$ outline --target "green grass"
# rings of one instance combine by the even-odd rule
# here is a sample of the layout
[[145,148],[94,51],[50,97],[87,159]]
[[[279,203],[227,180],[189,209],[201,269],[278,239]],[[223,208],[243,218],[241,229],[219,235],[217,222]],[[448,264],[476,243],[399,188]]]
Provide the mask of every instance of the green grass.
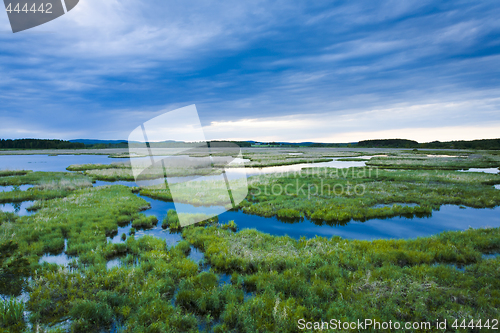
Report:
[[71,185],[71,182],[88,182],[89,178],[81,174],[77,173],[55,172],[26,172],[28,173],[20,174],[8,177],[0,177],[0,186],[12,186],[29,184],[36,185],[43,188],[46,187],[50,187],[50,183],[58,186],[57,187],[65,186],[65,182]]
[[16,190],[7,192],[0,192],[0,203],[11,202],[18,202],[34,200],[44,200],[66,196],[72,192],[78,189],[92,187],[91,181],[87,178],[80,175],[75,176],[73,175],[68,175],[67,178],[57,178],[54,180],[49,180],[45,177],[33,182],[37,184],[37,185],[25,191]]
[[[157,221],[140,213],[150,205],[133,193],[139,190],[114,185],[95,188],[72,188],[65,197],[36,201],[36,214],[21,217],[0,211],[0,293],[18,296],[23,289],[29,291],[29,301],[24,305],[33,327],[44,327],[70,319],[70,332],[108,332],[114,322],[122,332],[198,332],[200,323],[206,323],[207,330],[215,332],[300,332],[296,324],[301,317],[308,321],[337,319],[342,321],[373,318],[383,321],[429,321],[471,318],[498,318],[500,306],[500,259],[483,259],[482,254],[500,252],[500,232],[499,228],[446,232],[431,237],[406,240],[361,241],[318,237],[308,240],[273,236],[247,229],[236,233],[238,220],[220,225],[216,217],[198,225],[181,228],[175,211],[169,211],[162,225],[182,234],[184,240],[171,248],[162,240],[147,236],[135,239],[132,230],[156,225]],[[491,207],[500,204],[500,192],[490,185],[500,183],[498,175],[437,170],[381,170],[369,177],[367,168],[352,168],[347,170],[327,169],[326,176],[290,174],[258,177],[241,208],[255,214],[295,218],[303,216],[336,222],[339,216],[366,218],[373,214],[385,215],[426,213],[446,202],[475,207]],[[67,177],[58,174],[33,175],[13,176],[13,185],[27,183],[45,187],[39,191],[56,191]],[[324,184],[366,185],[365,195],[314,195],[314,186],[320,186]],[[42,254],[63,252],[65,238],[67,242],[66,254],[77,258],[69,268],[38,262]],[[294,190],[291,196],[264,194],[265,188],[277,184],[284,186],[297,183],[307,185],[305,194]],[[205,253],[205,259],[213,267],[204,273],[200,265],[187,258],[192,244]],[[132,224],[131,235],[122,236],[123,243],[111,244],[106,237],[117,234],[118,227]],[[405,208],[399,205],[371,210],[376,203],[414,202],[420,206]],[[17,324],[22,330],[27,323],[12,314],[8,328],[2,320],[3,327],[12,332]],[[169,191],[150,188],[141,192],[167,197]],[[106,269],[107,260],[120,257],[122,266]],[[231,275],[231,284],[221,284],[221,271]],[[23,303],[16,303],[8,309],[19,309]],[[186,191],[186,201],[196,193]],[[451,265],[464,267],[463,273]],[[254,296],[244,297],[246,292],[252,292]],[[85,176],[75,173],[75,180]]]
[[132,226],[136,229],[149,229],[153,228],[157,225],[158,219],[154,216],[146,216],[142,214],[135,218],[132,222]]
[[136,240],[132,237],[128,238],[125,245],[131,255],[139,259],[140,264],[136,266],[127,265],[107,270],[103,267],[91,266],[74,271],[61,270],[53,266],[48,266],[41,271],[33,283],[28,306],[32,313],[32,321],[46,324],[60,321],[63,318],[72,318],[71,331],[98,332],[109,329],[113,321],[122,323],[125,332],[197,332],[197,320],[194,315],[180,308],[172,306],[171,301],[177,286],[181,280],[197,275],[198,267],[193,261],[186,259],[183,249],[175,247],[168,250],[164,241],[146,236]]
[[126,186],[111,186],[113,187],[93,188],[78,190],[64,198],[40,201],[37,213],[30,216],[19,217],[10,222],[3,222],[0,228],[0,244],[11,239],[9,230],[16,230],[14,234],[19,249],[15,253],[19,253],[32,262],[37,262],[39,256],[45,253],[62,251],[64,244],[64,238],[68,239],[67,253],[71,255],[78,255],[85,258],[82,260],[92,262],[97,249],[101,252],[106,251],[106,236],[117,232],[118,225],[128,223],[132,220],[141,218],[139,211],[150,206],[147,202],[137,197]]
[[[263,167],[280,166],[307,163],[331,162],[333,157],[353,157],[363,155],[358,152],[347,151],[319,150],[318,151],[310,149],[293,150],[281,149],[265,149],[267,150],[258,152],[250,150],[245,150],[243,157],[251,161],[245,163],[245,167]],[[290,153],[303,153],[300,155],[290,155]]]
[[476,168],[496,168],[500,167],[500,159],[498,156],[490,154],[463,154],[454,152],[458,155],[444,157],[446,154],[442,154],[442,157],[425,157],[415,154],[412,156],[406,155],[402,155],[395,157],[375,157],[369,160],[366,164],[368,166],[375,166],[380,168],[403,169],[430,169],[453,170]]
[[[261,216],[297,219],[305,217],[315,220],[319,223],[325,221],[331,224],[344,223],[352,219],[361,220],[394,216],[422,215],[431,214],[433,209],[437,209],[444,204],[450,204],[481,208],[500,205],[500,192],[490,185],[500,183],[500,176],[490,174],[432,170],[419,171],[415,170],[379,170],[367,168],[334,169],[330,168],[303,169],[302,174],[292,173],[254,177],[249,180],[250,190],[246,200],[241,203],[240,207],[244,212]],[[415,207],[404,206],[397,204],[390,207],[375,208],[376,204],[393,204],[396,203],[417,203]]]
[[130,168],[130,163],[115,163],[111,164],[77,164],[71,165],[65,169],[69,171],[80,171],[93,170],[114,169],[126,168]]
[[162,223],[162,228],[164,229],[168,228],[173,231],[177,231],[181,229],[181,227],[176,211],[172,209],[170,209],[164,219]]
[[24,316],[24,310],[25,308],[24,303],[16,301],[12,298],[7,301],[0,301],[0,328],[8,328],[12,331],[21,331],[25,327]]
[[[483,229],[460,232],[447,232],[432,237],[409,240],[350,241],[335,237],[331,239],[321,238],[295,240],[288,237],[275,237],[252,230],[244,230],[236,234],[213,227],[203,228],[184,228],[183,237],[203,250],[212,267],[232,274],[233,286],[241,286],[257,295],[243,304],[237,299],[230,299],[220,313],[221,323],[216,327],[215,332],[298,332],[297,322],[301,317],[308,321],[328,320],[332,318],[344,321],[355,321],[367,318],[376,318],[381,321],[426,321],[447,320],[451,324],[455,319],[472,318],[498,318],[500,304],[499,259],[483,260],[481,253],[500,250],[500,229]],[[452,267],[450,264],[467,265],[464,273]],[[213,277],[207,277],[208,283],[213,283]]]
[[15,176],[25,175],[32,171],[22,170],[0,170],[0,177]]
[[[125,181],[136,181],[132,168],[118,167],[120,168],[105,168],[84,170],[84,174],[95,180],[110,181],[124,180]],[[197,175],[212,175],[216,173],[219,174],[220,172],[211,168],[170,168],[168,171],[168,177],[181,177]],[[152,170],[145,170],[140,175],[141,180],[164,178],[165,176],[163,172],[159,173],[157,168]]]

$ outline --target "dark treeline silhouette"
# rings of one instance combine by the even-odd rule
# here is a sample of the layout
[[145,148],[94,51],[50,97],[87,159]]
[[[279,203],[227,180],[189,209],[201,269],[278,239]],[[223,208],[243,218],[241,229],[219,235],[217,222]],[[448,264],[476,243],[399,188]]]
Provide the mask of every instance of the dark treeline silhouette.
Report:
[[238,145],[240,147],[250,147],[252,146],[251,142],[241,141],[212,141],[210,142],[219,143],[224,143],[226,142]]
[[415,148],[419,147],[419,143],[417,141],[402,139],[382,139],[380,140],[369,140],[359,141],[357,145],[359,147],[374,148],[378,147],[389,148]]
[[[364,140],[357,143],[289,143],[279,142],[259,143],[260,147],[341,147],[383,148],[420,148],[443,149],[465,149],[488,150],[500,150],[500,139],[489,139],[466,141],[450,141],[444,142],[436,141],[425,143],[418,143],[417,141],[402,139],[381,139],[377,140]],[[0,149],[92,149],[115,148],[128,148],[128,142],[124,141],[115,141],[109,142],[97,140],[83,140],[88,142],[81,142],[47,139],[0,139]],[[250,147],[257,142],[251,141],[212,141],[215,142],[228,142],[233,143],[241,147]],[[181,142],[168,142],[173,146],[184,145],[187,143]]]
[[18,139],[14,140],[8,139],[0,139],[0,149],[82,149],[86,148],[85,144],[81,143],[77,143],[61,140],[37,139]]
[[366,140],[358,142],[357,146],[365,148],[421,148],[444,149],[465,149],[488,150],[500,150],[500,139],[489,139],[466,141],[448,141],[444,142],[436,141],[425,143],[418,143],[417,141],[402,139],[388,139],[384,140]]
[[0,149],[92,149],[115,148],[128,148],[128,143],[124,141],[125,142],[109,143],[90,143],[74,142],[62,140],[50,139],[0,139]]
[[437,148],[441,149],[445,148],[460,149],[467,149],[490,150],[500,150],[500,139],[485,139],[483,140],[462,141],[458,141],[442,142],[436,141],[425,143],[420,144],[420,147],[425,148]]

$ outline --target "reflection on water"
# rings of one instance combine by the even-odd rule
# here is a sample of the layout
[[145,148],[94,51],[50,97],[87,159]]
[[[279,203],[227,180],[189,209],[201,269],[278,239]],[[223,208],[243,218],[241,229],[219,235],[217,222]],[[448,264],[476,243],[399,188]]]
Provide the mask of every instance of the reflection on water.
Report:
[[484,259],[495,259],[499,257],[500,255],[500,253],[494,253],[490,254],[483,254],[482,257]]
[[[313,167],[324,168],[340,168],[361,167],[366,166],[366,161],[338,161],[339,158],[333,158],[332,161],[327,162],[311,163],[305,163],[290,165],[269,167],[255,168],[235,168],[229,171],[239,171],[239,175],[244,172],[249,176],[259,175],[266,174],[274,173],[297,172],[304,168],[309,168]],[[358,157],[363,159],[363,156]]]
[[296,223],[283,223],[275,217],[267,218],[231,211],[225,212],[218,217],[221,224],[234,219],[239,229],[252,228],[274,235],[286,235],[297,239],[301,237],[312,238],[317,235],[324,237],[340,236],[344,238],[365,240],[382,239],[403,239],[430,236],[448,230],[464,230],[469,228],[496,227],[500,227],[500,207],[489,209],[481,209],[471,208],[461,209],[457,206],[445,205],[438,211],[434,211],[431,217],[420,218],[395,217],[384,219],[371,219],[365,222],[352,221],[343,225],[330,226],[325,223],[318,225],[306,218]]
[[75,164],[109,164],[123,161],[127,161],[130,159],[122,159],[110,158],[106,155],[60,155],[56,156],[42,155],[2,155],[0,158],[2,162],[0,169],[17,170],[22,170],[43,171],[47,172],[51,171],[56,172],[67,172],[66,168],[70,165]]
[[118,185],[122,185],[130,187],[137,187],[137,184],[133,181],[101,181],[97,180],[93,185],[94,186],[105,186]]
[[74,257],[71,257],[66,254],[67,246],[67,239],[65,239],[64,242],[64,250],[59,254],[55,255],[49,254],[45,254],[40,258],[39,263],[41,264],[44,262],[66,266],[71,262],[74,260],[78,260]]
[[110,269],[116,267],[121,267],[122,261],[118,258],[110,260],[109,260],[106,265],[107,269]]
[[4,212],[16,213],[17,215],[22,216],[31,215],[33,212],[28,211],[27,208],[31,207],[33,205],[34,201],[23,201],[25,202],[9,203],[0,204],[0,210]]
[[467,170],[458,170],[461,172],[480,172],[492,174],[497,174],[499,173],[499,169],[497,168],[470,168]]
[[[286,235],[297,239],[301,237],[312,238],[317,235],[324,237],[340,236],[344,238],[365,240],[380,239],[400,239],[421,237],[433,235],[448,230],[464,230],[469,228],[496,227],[500,227],[500,207],[489,209],[479,209],[467,207],[463,209],[453,205],[443,205],[439,211],[434,211],[431,217],[418,218],[400,217],[395,217],[384,219],[371,219],[365,222],[352,221],[343,225],[329,225],[323,222],[315,222],[308,219],[303,219],[294,223],[285,223],[274,217],[269,218],[246,214],[241,211],[227,211],[219,216],[219,223],[226,223],[233,219],[238,226],[239,230],[253,228],[272,235]],[[149,234],[166,240],[171,247],[181,240],[180,234],[172,234],[167,230],[160,229],[161,222],[169,209],[174,209],[173,203],[140,196],[150,203],[152,208],[144,212],[147,215],[156,215],[159,220],[158,226],[153,229],[138,232],[138,236]],[[120,228],[117,236],[113,237],[111,241],[116,242],[120,241],[120,235],[124,232],[128,234],[130,226]],[[198,207],[189,206],[195,211]],[[405,204],[401,205],[415,206],[415,204]]]
[[0,192],[21,191],[25,191],[34,186],[32,185],[24,184],[26,185],[6,186],[0,186]]

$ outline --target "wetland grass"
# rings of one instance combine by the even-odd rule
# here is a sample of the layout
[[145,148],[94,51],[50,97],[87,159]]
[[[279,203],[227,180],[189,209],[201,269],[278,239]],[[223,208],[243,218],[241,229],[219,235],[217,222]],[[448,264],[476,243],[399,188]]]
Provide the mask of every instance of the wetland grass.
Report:
[[81,171],[94,170],[113,169],[130,168],[130,163],[122,163],[102,164],[97,163],[95,164],[73,164],[66,168],[66,170],[71,171]]
[[[7,192],[0,192],[0,203],[13,202],[17,202],[57,198],[66,196],[73,191],[78,189],[92,187],[91,179],[81,174],[72,173],[50,172],[30,172],[25,174],[7,177],[0,177],[0,186],[14,186],[14,190]],[[35,186],[25,191],[17,190],[15,187],[26,184],[31,184]]]
[[412,155],[401,155],[394,157],[375,157],[366,162],[366,165],[374,167],[394,169],[425,169],[456,170],[474,168],[496,168],[500,167],[500,157],[494,154],[489,153],[481,154],[462,154],[449,156],[446,154],[439,154],[442,156],[435,156],[438,154],[427,154],[427,156],[423,156],[417,153]]
[[[214,268],[232,274],[233,286],[241,285],[248,291],[253,291],[256,295],[243,303],[231,299],[220,314],[221,322],[213,328],[215,332],[298,332],[297,321],[302,318],[308,321],[335,318],[344,321],[356,321],[361,318],[377,318],[382,321],[409,321],[462,320],[463,315],[473,318],[497,318],[500,305],[498,259],[483,260],[482,253],[500,250],[500,229],[482,229],[459,232],[447,232],[431,237],[408,240],[349,241],[336,237],[329,239],[318,237],[308,240],[272,236],[248,229],[235,233],[213,227],[203,228],[184,228],[183,234],[186,239],[204,251],[206,258]],[[448,263],[467,265],[463,272],[451,267]],[[213,276],[206,279],[213,283]]]
[[24,316],[24,312],[25,308],[24,303],[14,300],[16,299],[11,298],[10,300],[6,300],[0,301],[0,328],[9,328],[15,331],[22,331],[25,327]]
[[[180,227],[175,211],[169,212],[161,225],[181,232],[184,239],[170,248],[164,240],[146,236],[136,239],[133,227],[122,243],[112,244],[106,238],[117,233],[118,227],[136,222],[137,227],[151,226],[154,220],[139,213],[150,205],[134,194],[138,189],[115,185],[106,187],[74,189],[66,197],[38,201],[36,214],[22,217],[0,211],[0,293],[17,297],[24,290],[29,291],[29,299],[24,306],[31,314],[29,319],[34,328],[67,321],[67,331],[96,332],[109,331],[114,324],[123,332],[198,332],[200,323],[206,323],[207,330],[215,332],[299,332],[297,320],[303,318],[307,321],[335,318],[346,322],[372,317],[382,321],[439,321],[469,318],[498,318],[500,303],[500,259],[484,259],[483,254],[500,252],[500,232],[498,228],[446,232],[430,237],[405,240],[355,241],[338,237],[305,239],[273,236],[249,229],[237,232],[237,221],[220,225],[215,218],[195,226]],[[371,207],[377,204],[418,203],[415,207],[396,206],[381,208],[375,214],[417,214],[419,209],[424,213],[444,203],[452,203],[475,207],[491,207],[499,204],[500,197],[491,185],[500,183],[497,175],[434,170],[379,170],[377,177],[360,176],[361,168],[351,168],[345,173],[327,169],[329,173],[337,172],[337,177],[297,176],[292,174],[257,178],[249,195],[240,208],[256,214],[326,219],[336,213],[351,217],[368,218]],[[325,184],[366,185],[364,196],[353,196],[346,193],[332,196],[314,195],[314,186]],[[66,253],[76,259],[70,268],[38,262],[42,254],[63,252],[67,241]],[[288,196],[265,194],[265,187],[295,183],[308,184],[304,193],[297,191]],[[206,260],[212,267],[208,272],[188,257],[192,245],[204,252]],[[10,321],[2,321],[3,329],[14,332],[25,327],[24,317],[12,316]],[[120,267],[106,268],[108,259],[122,258]],[[231,284],[221,284],[220,272],[231,274]],[[465,268],[461,272],[449,264]]]
[[[279,175],[268,175],[249,178],[250,191],[247,199],[240,204],[240,208],[246,213],[268,217],[273,216],[286,219],[294,219],[306,217],[321,223],[344,223],[352,219],[363,221],[370,218],[381,218],[395,216],[423,216],[431,214],[433,210],[445,204],[461,205],[480,208],[500,206],[500,193],[490,185],[500,182],[500,176],[496,175],[476,173],[466,173],[442,170],[379,170],[364,167],[364,168],[335,169],[331,168],[308,168],[299,173],[290,172]],[[389,207],[374,207],[379,204],[396,204]],[[399,203],[415,203],[417,206],[403,206]]]
[[24,170],[0,170],[0,177],[17,176],[25,175],[32,171]]

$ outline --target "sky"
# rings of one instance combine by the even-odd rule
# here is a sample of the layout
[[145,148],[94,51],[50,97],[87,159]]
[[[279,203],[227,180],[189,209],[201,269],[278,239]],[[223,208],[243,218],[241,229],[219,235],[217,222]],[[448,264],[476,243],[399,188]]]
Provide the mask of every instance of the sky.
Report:
[[[500,138],[500,1],[428,1],[424,0],[358,1],[337,1],[251,0],[245,1],[81,0],[74,9],[56,20],[23,32],[12,34],[6,12],[0,13],[0,138],[126,139],[133,130],[150,119],[179,108],[195,104],[207,139],[304,142],[354,142],[368,139],[403,138],[421,141]],[[165,139],[174,139],[175,134],[166,132]]]

